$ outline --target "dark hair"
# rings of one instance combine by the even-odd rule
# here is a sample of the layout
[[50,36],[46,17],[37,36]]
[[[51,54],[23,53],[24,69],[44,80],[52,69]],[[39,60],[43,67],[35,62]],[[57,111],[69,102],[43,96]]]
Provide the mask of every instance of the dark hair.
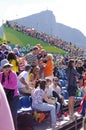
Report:
[[18,65],[18,63],[17,58],[14,52],[10,52],[8,55],[8,58],[7,58],[10,63],[12,61],[10,60],[15,60],[16,62],[17,67]]
[[46,80],[42,79],[40,83],[40,88],[44,90],[45,90]]
[[70,59],[68,65],[69,68],[72,68],[73,67],[72,63],[74,63],[74,59]]
[[35,88],[39,87],[38,86],[43,90],[45,90],[46,80],[44,79],[40,79],[36,81]]
[[[4,73],[2,73],[2,77],[1,84],[3,85],[5,81],[5,77]],[[8,78],[8,82],[9,82],[10,76],[10,72],[9,70]]]
[[25,67],[25,71],[31,70],[31,65],[27,64]]
[[44,79],[47,81],[45,82],[50,82],[52,81],[48,78]]
[[39,85],[40,87],[40,80],[36,80],[35,87],[36,89]]

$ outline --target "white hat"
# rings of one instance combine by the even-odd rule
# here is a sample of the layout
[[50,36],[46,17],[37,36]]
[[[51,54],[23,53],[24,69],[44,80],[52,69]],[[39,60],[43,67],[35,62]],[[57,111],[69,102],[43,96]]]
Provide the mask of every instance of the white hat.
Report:
[[2,59],[4,60],[1,60],[1,64],[0,69],[5,68],[3,67],[7,66],[13,67],[13,65],[9,63],[10,62],[6,59]]

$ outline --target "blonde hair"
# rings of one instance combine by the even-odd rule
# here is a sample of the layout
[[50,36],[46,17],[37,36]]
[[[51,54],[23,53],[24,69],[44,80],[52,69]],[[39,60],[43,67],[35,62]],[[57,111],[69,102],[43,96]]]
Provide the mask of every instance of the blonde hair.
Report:
[[48,55],[47,53],[47,57],[51,60],[55,59],[54,58],[53,55],[49,53]]

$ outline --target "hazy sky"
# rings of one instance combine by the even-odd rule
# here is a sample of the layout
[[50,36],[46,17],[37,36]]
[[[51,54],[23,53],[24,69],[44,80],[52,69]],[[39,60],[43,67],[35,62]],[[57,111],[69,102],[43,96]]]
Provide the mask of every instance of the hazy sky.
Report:
[[47,9],[50,10],[52,10],[54,15],[55,15],[56,19],[56,21],[69,26],[73,28],[76,28],[82,31],[85,35],[86,37],[86,14],[85,16],[86,10],[86,0],[0,0],[0,25],[3,18],[3,20],[9,19],[7,20],[9,20],[22,17],[37,13],[43,11]]

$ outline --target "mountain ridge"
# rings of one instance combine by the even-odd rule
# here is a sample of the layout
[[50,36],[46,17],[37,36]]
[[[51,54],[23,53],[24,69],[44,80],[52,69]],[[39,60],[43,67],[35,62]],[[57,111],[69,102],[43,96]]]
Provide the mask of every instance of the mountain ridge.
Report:
[[33,28],[41,32],[44,32],[54,37],[58,37],[70,43],[71,42],[77,46],[84,48],[86,48],[85,42],[86,44],[86,38],[84,34],[79,30],[75,28],[70,27],[61,23],[56,22],[56,19],[52,11],[48,10],[44,10],[46,11],[42,11],[38,13],[32,15],[17,19],[9,21],[11,22],[15,22],[21,25],[28,27]]

